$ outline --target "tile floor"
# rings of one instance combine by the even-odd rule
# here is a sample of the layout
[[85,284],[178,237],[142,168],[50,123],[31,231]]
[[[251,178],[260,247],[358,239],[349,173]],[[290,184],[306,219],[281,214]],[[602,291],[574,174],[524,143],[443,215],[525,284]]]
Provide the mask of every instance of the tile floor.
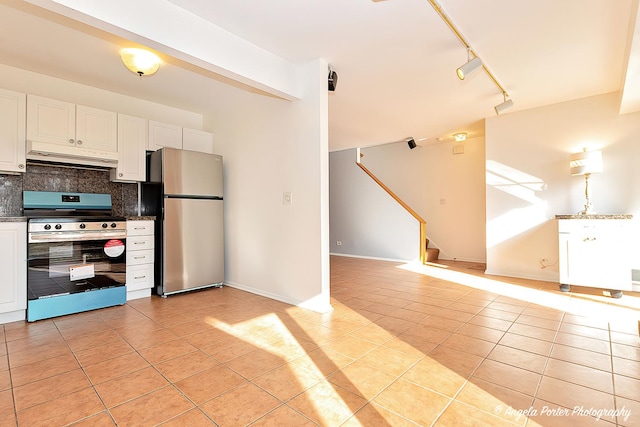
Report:
[[451,263],[441,266],[412,266],[391,262],[331,257],[332,314],[319,314],[226,287],[170,297],[136,300],[122,306],[31,323],[17,322],[0,327],[0,425],[31,426],[205,426],[210,425],[303,426],[522,425],[531,426],[629,426],[640,425],[640,342],[638,336],[639,294],[627,293],[618,301],[600,296],[597,290],[575,289],[573,294],[559,294],[556,284],[484,276],[477,264]]

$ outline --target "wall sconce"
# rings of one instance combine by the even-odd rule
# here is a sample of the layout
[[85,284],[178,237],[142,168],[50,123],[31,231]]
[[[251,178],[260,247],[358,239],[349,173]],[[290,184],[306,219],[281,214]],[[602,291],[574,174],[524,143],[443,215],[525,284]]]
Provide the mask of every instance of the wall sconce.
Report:
[[132,72],[139,75],[140,77],[145,76],[150,76],[157,72],[161,61],[159,57],[153,53],[144,49],[132,48],[125,48],[120,51],[122,61],[127,68]]
[[590,200],[590,195],[589,178],[592,173],[599,173],[603,171],[602,151],[588,151],[585,147],[582,152],[570,155],[570,171],[572,176],[585,175],[585,194],[586,202],[584,206],[584,210],[578,213],[581,215],[595,214],[595,210],[594,210]]

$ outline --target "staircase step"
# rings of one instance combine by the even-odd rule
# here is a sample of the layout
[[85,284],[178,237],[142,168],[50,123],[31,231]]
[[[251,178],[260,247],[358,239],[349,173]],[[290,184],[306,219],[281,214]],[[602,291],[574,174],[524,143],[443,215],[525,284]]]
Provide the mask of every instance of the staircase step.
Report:
[[426,251],[426,261],[429,262],[434,262],[438,260],[440,250],[436,248],[427,248]]

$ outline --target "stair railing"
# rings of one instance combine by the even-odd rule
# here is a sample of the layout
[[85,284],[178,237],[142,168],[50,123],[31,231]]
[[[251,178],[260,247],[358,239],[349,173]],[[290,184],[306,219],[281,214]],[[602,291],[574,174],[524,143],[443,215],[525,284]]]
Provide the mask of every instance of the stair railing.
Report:
[[402,200],[378,178],[360,162],[362,155],[359,148],[357,148],[357,157],[356,164],[371,178],[386,192],[409,213],[419,222],[420,226],[420,263],[425,264],[427,260],[426,241],[426,221],[416,212]]

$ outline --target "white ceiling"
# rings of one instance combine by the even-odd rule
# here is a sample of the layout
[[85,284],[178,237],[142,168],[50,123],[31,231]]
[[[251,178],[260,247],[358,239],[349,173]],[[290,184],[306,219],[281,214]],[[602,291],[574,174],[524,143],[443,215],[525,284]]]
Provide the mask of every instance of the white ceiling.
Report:
[[[472,137],[483,133],[482,119],[495,115],[493,107],[502,101],[502,94],[482,70],[460,82],[454,71],[467,60],[465,48],[427,0],[268,0],[170,0],[171,7],[180,7],[253,44],[299,66],[320,56],[332,64],[339,77],[336,91],[329,94],[329,142],[331,150],[388,143],[408,137],[431,140],[466,130]],[[625,112],[640,111],[640,36],[633,43],[634,25],[638,20],[638,0],[442,0],[439,5],[514,101],[516,111],[620,90]],[[78,19],[77,13],[59,7],[58,0],[0,0],[0,62],[5,64],[204,114],[235,93],[228,86],[229,81],[202,64],[207,60],[154,45],[165,61],[157,75],[139,80],[121,65],[118,50],[130,45],[128,33],[93,19]],[[131,12],[123,0],[122,16],[142,27],[153,24],[154,7],[150,7],[148,16]],[[164,28],[166,38],[189,31],[179,19]],[[159,5],[167,0],[154,0],[148,5]],[[217,48],[213,42],[210,48],[213,53]]]

